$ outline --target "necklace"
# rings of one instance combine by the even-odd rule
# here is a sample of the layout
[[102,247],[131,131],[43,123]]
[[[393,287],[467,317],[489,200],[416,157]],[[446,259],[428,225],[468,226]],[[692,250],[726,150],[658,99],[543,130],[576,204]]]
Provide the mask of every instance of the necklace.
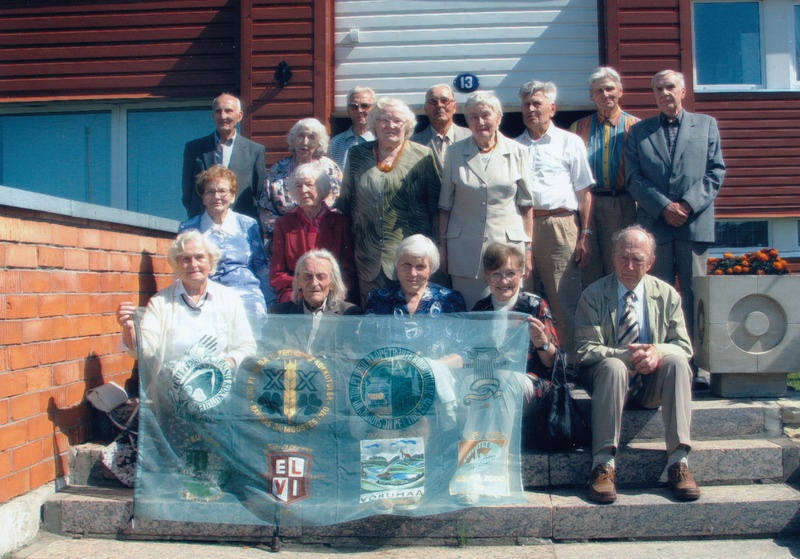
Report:
[[382,163],[379,155],[379,151],[377,141],[374,147],[374,152],[376,161],[376,165],[381,172],[387,173],[393,170],[400,158],[403,152],[406,143],[404,140],[401,145],[399,150],[396,155],[393,159],[391,163]]

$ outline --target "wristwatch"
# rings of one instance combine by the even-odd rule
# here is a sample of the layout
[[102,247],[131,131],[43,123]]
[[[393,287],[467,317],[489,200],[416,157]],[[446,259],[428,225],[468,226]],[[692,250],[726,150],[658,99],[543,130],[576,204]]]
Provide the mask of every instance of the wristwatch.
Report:
[[545,352],[549,350],[551,345],[549,341],[540,347],[534,347],[534,350],[537,351],[545,351]]

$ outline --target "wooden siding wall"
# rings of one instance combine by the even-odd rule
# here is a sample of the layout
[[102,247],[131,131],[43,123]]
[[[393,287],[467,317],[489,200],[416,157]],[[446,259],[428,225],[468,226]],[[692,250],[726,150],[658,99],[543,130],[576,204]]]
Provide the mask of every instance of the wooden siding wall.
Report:
[[800,93],[695,93],[692,89],[692,67],[691,0],[606,0],[607,63],[620,71],[625,89],[623,104],[627,110],[641,117],[654,116],[657,112],[650,86],[650,79],[654,73],[669,67],[684,72],[687,80],[687,92],[684,104],[688,110],[709,114],[717,119],[721,133],[723,153],[728,169],[724,184],[717,201],[717,218],[800,216],[800,139],[797,134],[800,123]]
[[[250,87],[241,94],[251,107],[251,137],[266,146],[268,166],[288,154],[286,138],[289,129],[300,119],[313,116],[327,126],[332,107],[333,37],[333,0],[253,0],[242,2],[242,67],[251,73],[250,78],[242,81]],[[275,78],[275,71],[282,60],[290,66],[293,74],[288,86],[281,88]]]
[[238,60],[236,50],[239,28],[237,1],[233,0],[94,0],[52,1],[5,3],[0,11],[0,80],[0,100],[7,101],[125,98],[212,98],[221,91],[239,89]]

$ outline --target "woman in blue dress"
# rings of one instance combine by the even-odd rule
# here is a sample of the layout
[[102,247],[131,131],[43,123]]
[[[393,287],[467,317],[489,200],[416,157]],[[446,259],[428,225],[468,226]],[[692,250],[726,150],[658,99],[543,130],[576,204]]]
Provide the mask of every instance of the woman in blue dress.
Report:
[[182,222],[179,227],[179,232],[189,229],[197,229],[221,251],[222,257],[210,279],[235,290],[241,298],[248,314],[266,315],[268,306],[275,302],[275,295],[269,285],[269,270],[258,222],[253,218],[234,212],[231,208],[238,192],[238,182],[235,174],[227,168],[216,164],[197,176],[197,188],[206,209],[204,213]]

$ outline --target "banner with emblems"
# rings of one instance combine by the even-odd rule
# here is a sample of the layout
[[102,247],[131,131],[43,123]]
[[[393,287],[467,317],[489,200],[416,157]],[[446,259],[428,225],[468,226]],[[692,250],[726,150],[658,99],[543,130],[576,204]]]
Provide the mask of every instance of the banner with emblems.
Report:
[[378,514],[429,515],[469,506],[524,502],[520,468],[520,426],[527,379],[524,374],[529,338],[525,316],[517,313],[470,313],[419,317],[270,315],[267,320],[249,316],[254,336],[252,340],[227,340],[227,326],[208,325],[174,331],[175,326],[140,309],[136,320],[142,393],[134,517],[160,520],[279,525],[326,525]]

